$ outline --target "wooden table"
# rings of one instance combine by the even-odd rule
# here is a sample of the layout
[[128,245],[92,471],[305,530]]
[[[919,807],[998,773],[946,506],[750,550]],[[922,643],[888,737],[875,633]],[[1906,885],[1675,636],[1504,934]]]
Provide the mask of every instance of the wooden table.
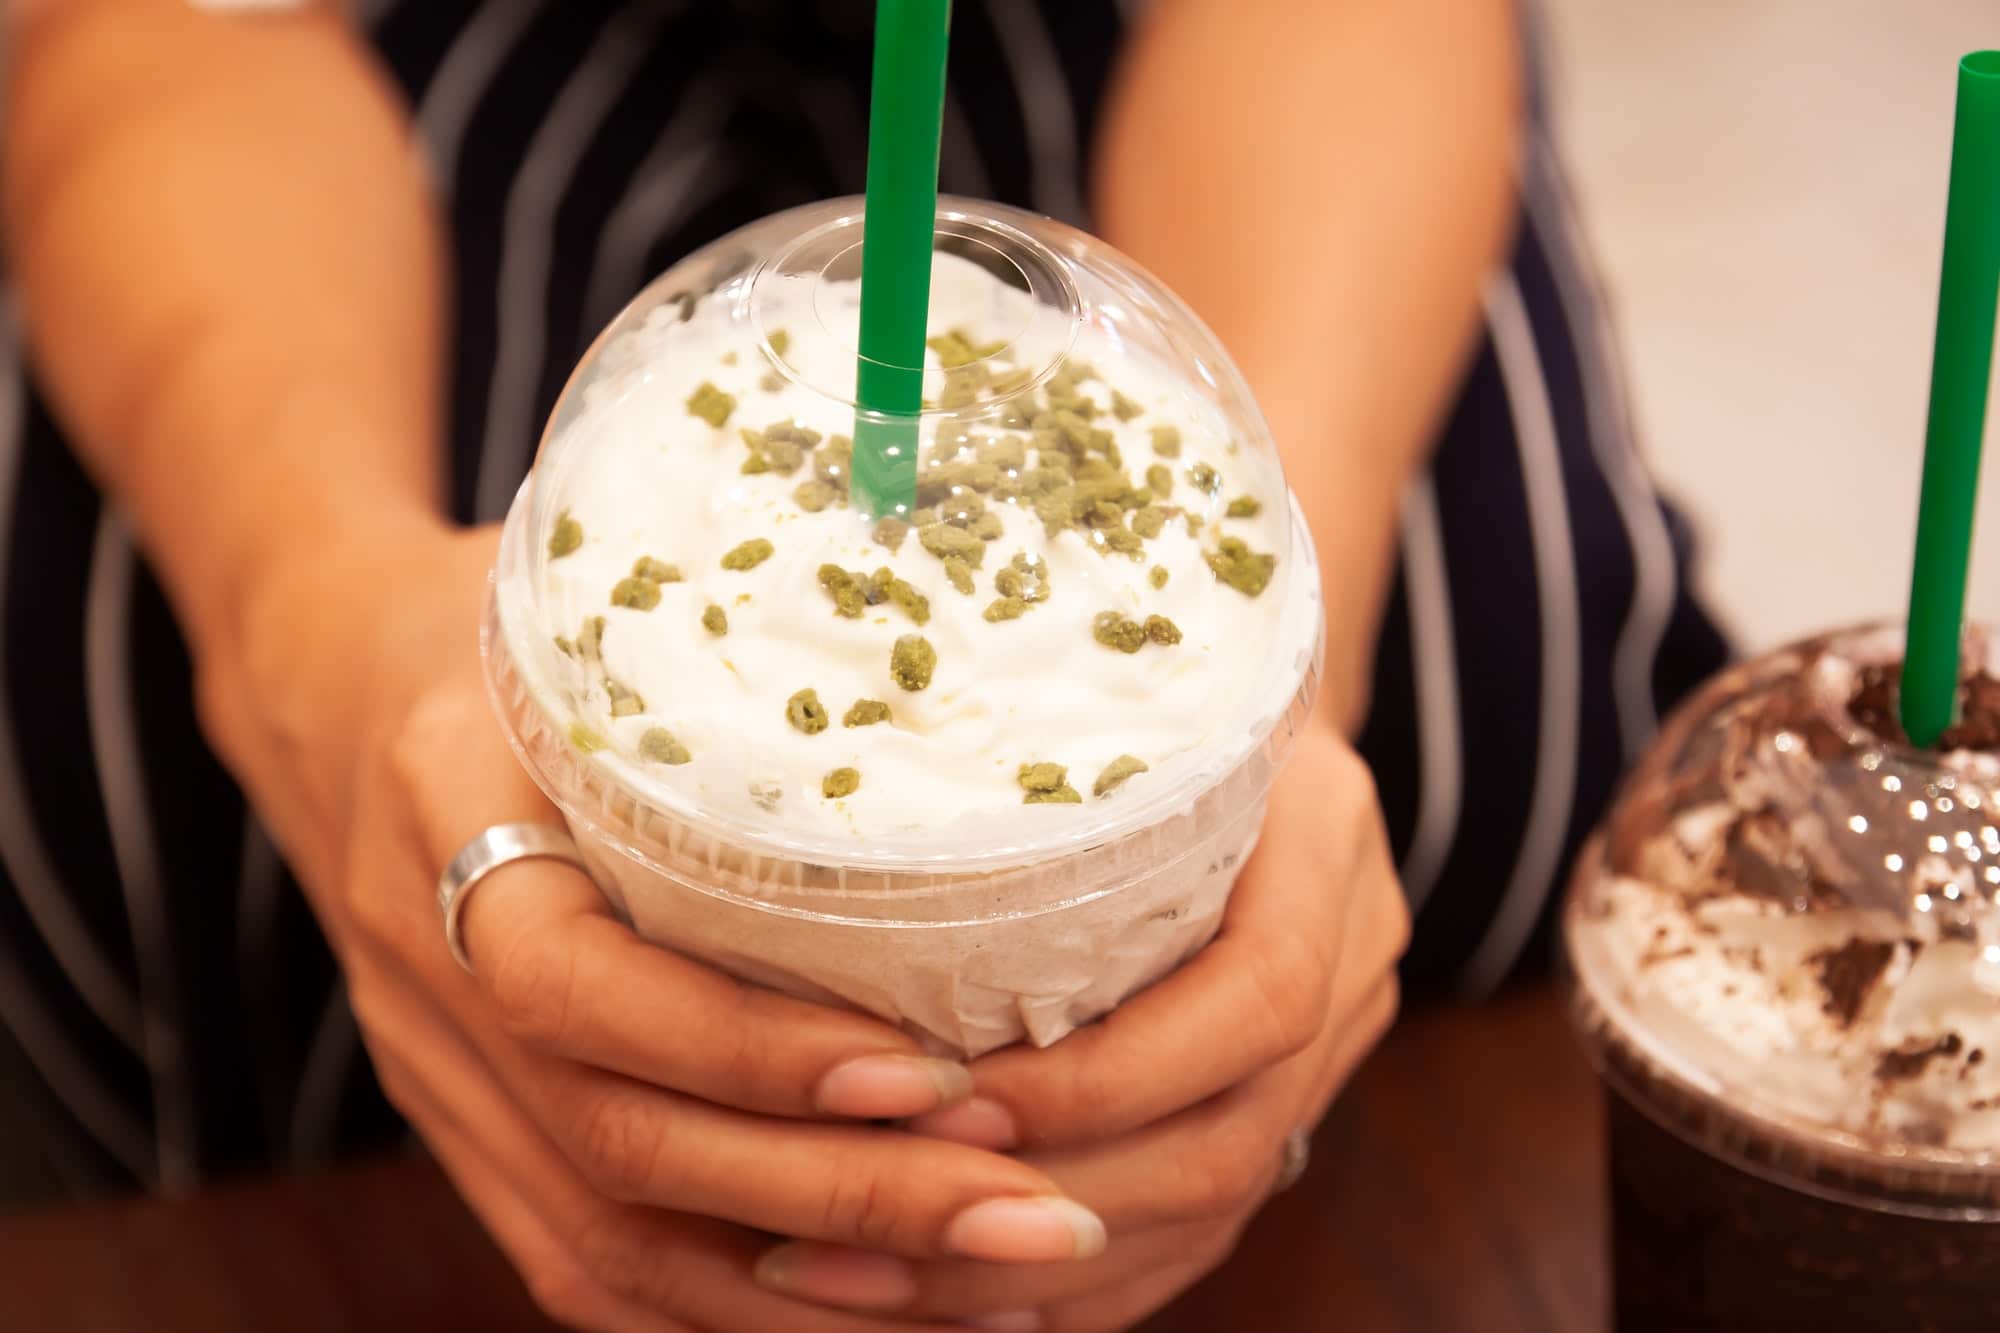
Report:
[[[1233,1261],[1144,1328],[1146,1333],[1318,1333],[1601,1333],[1606,1294],[1599,1110],[1590,1074],[1570,1044],[1553,995],[1536,989],[1479,1009],[1434,1008],[1410,1013],[1366,1066],[1318,1135],[1309,1174],[1254,1222]],[[348,1165],[316,1175],[249,1182],[177,1202],[143,1200],[0,1217],[0,1327],[43,1333],[310,1333],[546,1330],[517,1280],[433,1165],[400,1156]]]

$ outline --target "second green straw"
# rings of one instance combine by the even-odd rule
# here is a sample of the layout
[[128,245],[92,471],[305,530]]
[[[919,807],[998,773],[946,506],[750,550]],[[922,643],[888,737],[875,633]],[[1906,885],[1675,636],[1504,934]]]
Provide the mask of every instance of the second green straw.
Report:
[[1934,358],[1900,707],[1904,730],[1914,744],[1930,747],[1952,722],[1958,689],[1959,654],[1983,433],[1993,361],[1997,293],[2000,289],[2000,51],[1968,54],[1959,65],[1956,114]]

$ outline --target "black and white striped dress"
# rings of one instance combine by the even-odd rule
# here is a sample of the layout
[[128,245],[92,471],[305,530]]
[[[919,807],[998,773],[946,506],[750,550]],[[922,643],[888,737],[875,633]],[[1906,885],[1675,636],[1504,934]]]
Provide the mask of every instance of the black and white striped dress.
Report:
[[[398,1132],[371,1080],[339,980],[295,885],[194,725],[189,662],[155,580],[69,453],[26,369],[14,367],[0,394],[0,1010],[29,1094],[50,1111],[52,1154],[78,1186],[131,1182],[176,1189],[227,1167],[317,1156]],[[1513,262],[1486,289],[1487,335],[1429,469],[1405,500],[1396,587],[1379,648],[1375,704],[1361,743],[1375,767],[1418,924],[1410,980],[1480,992],[1543,955],[1551,889],[1624,763],[1648,740],[1661,707],[1720,662],[1721,644],[1684,588],[1688,535],[1659,500],[1633,451],[1594,297],[1545,141],[1526,157],[1523,224]],[[871,4],[857,0],[392,0],[360,6],[388,66],[407,93],[455,233],[456,340],[451,383],[452,506],[463,520],[499,518],[563,379],[591,336],[648,277],[688,250],[758,215],[862,186]],[[1131,0],[958,0],[941,183],[948,191],[1009,201],[1083,223],[1087,153]]]

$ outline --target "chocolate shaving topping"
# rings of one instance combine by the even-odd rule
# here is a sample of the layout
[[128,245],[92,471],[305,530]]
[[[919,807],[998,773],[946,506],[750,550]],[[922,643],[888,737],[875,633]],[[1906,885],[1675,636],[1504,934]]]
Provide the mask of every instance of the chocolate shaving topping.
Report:
[[1896,946],[1893,942],[1867,939],[1858,936],[1837,947],[1813,954],[1806,961],[1816,969],[1825,997],[1822,1010],[1845,1028],[1851,1026],[1894,954]]
[[1908,1044],[1897,1050],[1886,1052],[1879,1058],[1875,1071],[1876,1080],[1885,1082],[1907,1080],[1920,1076],[1934,1059],[1957,1055],[1964,1045],[1957,1032],[1949,1032],[1932,1042]]

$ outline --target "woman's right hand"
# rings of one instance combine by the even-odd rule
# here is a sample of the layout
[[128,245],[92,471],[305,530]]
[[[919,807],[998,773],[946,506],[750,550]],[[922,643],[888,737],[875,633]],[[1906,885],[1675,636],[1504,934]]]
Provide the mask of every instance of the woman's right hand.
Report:
[[884,1023],[748,986],[634,937],[583,874],[546,859],[512,863],[483,880],[466,907],[465,936],[476,976],[459,969],[447,950],[433,895],[439,869],[482,828],[509,821],[561,822],[513,756],[487,702],[478,659],[478,621],[497,534],[386,520],[257,578],[230,644],[200,646],[204,725],[294,864],[345,975],[351,1001],[386,1091],[425,1139],[551,1315],[576,1325],[612,1329],[868,1333],[891,1325],[790,1300],[753,1283],[750,1270],[774,1234],[912,1256],[1041,1263],[1088,1257],[1103,1246],[1103,1226],[1038,1170],[998,1154],[853,1122],[923,1114],[971,1091],[961,1066],[924,1058],[910,1038]]

